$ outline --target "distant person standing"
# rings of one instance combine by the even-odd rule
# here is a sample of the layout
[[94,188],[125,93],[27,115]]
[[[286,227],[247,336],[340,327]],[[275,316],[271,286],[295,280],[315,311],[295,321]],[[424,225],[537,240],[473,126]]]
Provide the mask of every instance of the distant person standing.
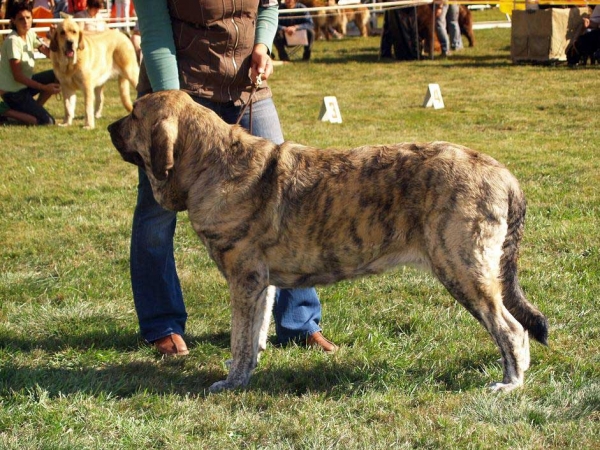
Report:
[[55,0],[55,4],[53,10],[53,17],[57,19],[61,17],[61,13],[68,13],[68,5],[67,0]]
[[67,13],[71,15],[74,15],[79,12],[87,10],[86,9],[87,5],[87,1],[85,0],[67,0]]
[[[124,19],[125,22],[129,22],[130,12],[131,0],[114,0],[116,18],[120,19]],[[125,26],[124,29],[125,31],[129,32],[130,30],[129,26]]]
[[462,39],[458,20],[459,18],[459,4],[449,4],[447,0],[443,0],[441,4],[438,4],[435,11],[436,15],[435,21],[436,25],[436,33],[440,42],[441,50],[441,56],[446,57],[450,55],[451,51],[459,51],[463,49]]
[[75,14],[74,17],[77,18],[92,19],[84,22],[83,29],[90,32],[98,32],[107,30],[108,28],[106,21],[102,18],[99,12],[103,7],[103,0],[87,0],[87,5],[86,9]]
[[[310,60],[315,33],[312,17],[308,11],[299,11],[288,15],[280,15],[277,34],[274,39],[274,44],[277,50],[279,59],[283,61],[289,61],[289,56],[285,48],[287,44],[286,37],[292,35],[299,30],[306,30],[308,43],[304,48],[303,57],[304,62]],[[298,9],[306,9],[305,5],[294,0],[285,0],[285,5],[287,10]]]
[[33,4],[33,8],[42,7],[48,9],[49,11],[53,11],[55,7],[55,0],[34,0]]

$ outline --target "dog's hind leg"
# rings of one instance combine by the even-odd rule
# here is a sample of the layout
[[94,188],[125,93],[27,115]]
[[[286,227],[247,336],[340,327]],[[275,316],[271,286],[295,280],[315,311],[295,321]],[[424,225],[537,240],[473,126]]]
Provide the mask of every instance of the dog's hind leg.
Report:
[[510,391],[522,385],[524,380],[524,372],[529,366],[529,346],[528,335],[521,324],[513,317],[503,304],[502,300],[500,280],[480,277],[477,269],[472,270],[472,274],[455,272],[451,273],[438,267],[433,267],[434,272],[453,297],[461,304],[480,322],[493,338],[501,353],[504,374],[502,382],[492,384],[490,388],[495,391]]
[[96,101],[94,97],[95,97],[95,88],[90,85],[84,85],[83,88],[84,93],[85,113],[85,123],[84,128],[89,129],[95,128],[95,105]]
[[104,96],[103,92],[104,86],[98,86],[94,88],[95,98],[95,106],[94,104],[95,118],[97,119],[102,117],[102,113],[104,101]]
[[487,208],[488,216],[481,215],[479,219],[466,219],[459,209],[442,214],[434,225],[427,246],[433,272],[456,300],[461,304],[480,322],[493,338],[501,353],[504,373],[502,382],[491,386],[494,391],[509,391],[522,385],[524,378],[524,372],[529,366],[529,350],[528,333],[503,304],[503,289],[501,263],[504,242],[509,228],[501,214],[494,216],[494,208]]
[[229,366],[230,370],[226,380],[215,383],[208,389],[213,392],[247,386],[252,372],[257,366],[259,353],[265,349],[268,329],[275,292],[275,288],[268,285],[268,271],[257,267],[236,273],[235,279],[228,277],[230,287],[232,314],[231,343],[232,360]]

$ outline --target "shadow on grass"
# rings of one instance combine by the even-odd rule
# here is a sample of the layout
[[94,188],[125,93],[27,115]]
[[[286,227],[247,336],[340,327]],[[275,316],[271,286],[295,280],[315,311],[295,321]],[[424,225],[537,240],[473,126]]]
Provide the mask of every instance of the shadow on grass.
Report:
[[[140,360],[121,363],[110,362],[104,363],[95,359],[91,367],[87,361],[53,361],[42,367],[38,367],[8,362],[0,365],[0,397],[25,396],[34,400],[39,396],[54,398],[61,396],[82,394],[92,396],[126,398],[140,394],[206,397],[210,386],[226,376],[225,367],[215,367],[214,358],[204,359],[198,348],[195,353],[192,346],[207,342],[220,346],[228,347],[228,333],[214,336],[201,336],[190,340],[191,356],[186,358],[147,359],[142,353]],[[434,369],[428,367],[425,362],[403,367],[407,362],[391,362],[384,359],[375,359],[366,363],[362,357],[354,358],[351,354],[339,355],[329,358],[319,354],[314,359],[300,366],[301,362],[282,367],[259,367],[251,380],[248,390],[279,396],[283,395],[300,396],[310,393],[321,393],[330,398],[339,399],[365,391],[385,391],[390,384],[410,392],[419,386],[441,391],[461,391],[484,388],[486,384],[499,380],[488,379],[481,366],[492,362],[496,355],[476,353],[464,359],[450,360]],[[132,349],[132,342],[124,340],[123,349]],[[282,348],[271,351],[283,352],[288,350]]]
[[420,61],[400,61],[393,58],[379,58],[378,49],[362,49],[358,51],[349,50],[336,52],[335,56],[326,56],[314,58],[314,62],[330,64],[364,63],[368,64],[377,63],[400,64],[412,64],[417,67],[422,64],[432,63],[441,64],[448,67],[465,68],[488,67],[504,67],[513,66],[512,61],[507,58],[506,60],[497,55],[473,55],[457,53],[449,58],[443,60],[436,56],[432,61],[426,54]]
[[[35,336],[12,335],[4,331],[0,332],[0,349],[6,349],[12,351],[30,352],[34,350],[40,350],[52,353],[70,349],[85,351],[92,350],[115,350],[121,352],[130,352],[138,349],[146,344],[142,337],[136,333],[118,328],[116,322],[108,326],[109,318],[103,317],[101,321],[103,328],[99,330],[88,330],[84,332],[70,333],[65,332],[42,338]],[[227,331],[218,333],[210,333],[199,335],[186,335],[186,341],[190,349],[200,345],[206,344],[225,349],[229,348],[230,342],[230,335]]]

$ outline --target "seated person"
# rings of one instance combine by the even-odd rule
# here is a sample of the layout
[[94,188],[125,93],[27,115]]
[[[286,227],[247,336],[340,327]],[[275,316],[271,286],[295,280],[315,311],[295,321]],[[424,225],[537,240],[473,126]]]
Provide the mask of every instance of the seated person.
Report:
[[104,31],[108,29],[107,23],[105,21],[99,13],[99,12],[103,7],[103,0],[87,0],[87,6],[85,10],[78,12],[74,16],[75,18],[79,18],[94,19],[83,22],[83,30],[91,32],[97,32]]
[[[7,13],[13,31],[6,37],[0,50],[0,90],[4,91],[1,98],[13,110],[34,116],[38,124],[43,125],[54,124],[56,120],[42,107],[53,94],[60,94],[60,88],[53,71],[49,70],[35,74],[33,73],[35,64],[34,52],[36,48],[48,58],[50,49],[38,39],[36,33],[31,30],[33,21],[31,3],[23,1],[11,4]],[[33,97],[38,95],[37,100]]]
[[[37,125],[37,120],[34,116],[11,109],[4,101],[0,101],[0,122],[4,121],[7,118],[14,119],[20,122],[30,125]],[[4,92],[0,91],[0,96]]]
[[[296,13],[280,15],[279,18],[278,30],[274,40],[274,46],[276,47],[279,59],[283,61],[289,61],[289,57],[285,48],[287,46],[285,35],[293,35],[296,30],[306,30],[307,34],[308,44],[304,48],[303,58],[302,59],[306,61],[310,59],[312,46],[315,34],[313,21],[309,11],[301,12]],[[285,0],[286,9],[306,9],[306,6],[294,0]]]
[[589,18],[585,17],[583,19],[583,24],[585,29],[587,29],[591,30],[600,28],[600,5],[596,5],[593,10],[590,17]]

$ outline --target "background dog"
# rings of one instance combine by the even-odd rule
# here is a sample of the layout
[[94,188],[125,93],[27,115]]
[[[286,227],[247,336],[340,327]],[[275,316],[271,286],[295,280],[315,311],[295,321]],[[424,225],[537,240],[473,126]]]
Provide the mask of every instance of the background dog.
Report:
[[509,391],[521,385],[529,362],[528,331],[538,342],[547,343],[548,320],[526,300],[517,279],[518,248],[523,234],[525,199],[516,179],[496,160],[467,148],[444,142],[424,144],[409,143],[383,146],[366,146],[349,150],[321,150],[290,143],[279,145],[251,135],[240,127],[227,125],[213,112],[197,104],[182,91],[166,91],[148,95],[137,101],[131,114],[108,127],[113,143],[124,159],[146,170],[155,198],[163,207],[177,211],[188,210],[190,221],[230,286],[232,313],[232,361],[227,379],[210,386],[213,391],[246,385],[266,342],[274,291],[269,285],[284,287],[311,286],[381,272],[399,264],[414,264],[430,270],[448,290],[490,333],[501,352],[504,371],[503,381],[492,385],[495,390]]
[[67,18],[51,33],[50,54],[54,72],[61,85],[65,113],[63,125],[71,125],[75,114],[76,90],[81,89],[84,95],[85,111],[85,128],[95,128],[95,118],[101,117],[103,102],[103,86],[108,80],[117,75],[121,100],[127,111],[132,111],[129,84],[135,88],[138,82],[139,70],[133,44],[123,33],[113,30],[97,33],[85,33],[74,20]]
[[590,64],[596,64],[600,58],[600,29],[596,29],[582,34],[566,51],[567,61],[570,66],[580,65],[587,65],[588,58],[590,60]]
[[[313,19],[315,32],[315,39],[319,40],[322,35],[326,40],[330,40],[334,33],[338,33],[338,37],[347,35],[347,27],[348,23],[353,22],[357,27],[361,37],[367,37],[370,33],[370,10],[365,6],[358,5],[354,8],[329,10],[321,10],[311,13]],[[331,6],[337,5],[336,0],[304,0],[303,3],[308,7]]]

